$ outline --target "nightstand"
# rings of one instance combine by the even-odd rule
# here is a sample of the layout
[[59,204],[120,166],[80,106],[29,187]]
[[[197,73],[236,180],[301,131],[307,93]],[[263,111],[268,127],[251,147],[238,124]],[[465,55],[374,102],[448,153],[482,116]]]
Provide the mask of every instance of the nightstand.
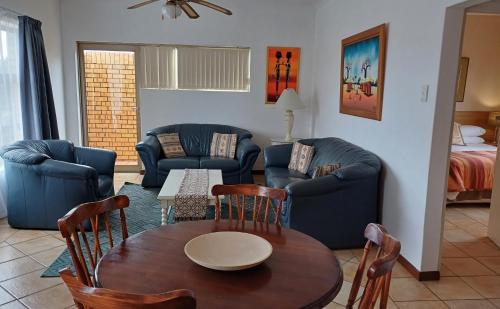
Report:
[[284,137],[281,137],[277,138],[271,138],[271,144],[273,145],[277,145],[292,144],[302,139],[303,138],[292,138],[292,140],[290,141],[285,141],[285,139]]

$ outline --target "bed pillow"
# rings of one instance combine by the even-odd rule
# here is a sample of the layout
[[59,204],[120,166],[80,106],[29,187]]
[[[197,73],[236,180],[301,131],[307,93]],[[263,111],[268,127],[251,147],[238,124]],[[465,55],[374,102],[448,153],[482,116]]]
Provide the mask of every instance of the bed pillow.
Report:
[[486,132],[487,131],[483,128],[478,126],[468,125],[461,125],[460,128],[461,133],[463,137],[478,137],[483,136]]
[[296,142],[293,145],[290,161],[288,168],[290,170],[298,171],[303,174],[306,174],[308,170],[313,157],[314,151],[314,147],[301,144]]
[[468,145],[471,144],[484,144],[485,142],[485,140],[481,137],[468,137],[464,136],[463,139],[464,143]]
[[463,136],[462,136],[460,128],[461,126],[460,124],[455,122],[454,125],[453,129],[453,133],[452,144],[455,145],[461,146],[465,146],[465,144],[463,140]]

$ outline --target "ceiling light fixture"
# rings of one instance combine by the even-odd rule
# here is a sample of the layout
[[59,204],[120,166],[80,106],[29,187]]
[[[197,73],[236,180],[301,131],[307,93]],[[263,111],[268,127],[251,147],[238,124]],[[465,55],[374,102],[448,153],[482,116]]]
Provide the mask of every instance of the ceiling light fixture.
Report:
[[162,7],[162,19],[164,19],[167,17],[169,17],[171,19],[175,19],[179,17],[182,13],[182,10],[179,5],[178,6],[175,2],[167,1],[166,1],[164,5]]

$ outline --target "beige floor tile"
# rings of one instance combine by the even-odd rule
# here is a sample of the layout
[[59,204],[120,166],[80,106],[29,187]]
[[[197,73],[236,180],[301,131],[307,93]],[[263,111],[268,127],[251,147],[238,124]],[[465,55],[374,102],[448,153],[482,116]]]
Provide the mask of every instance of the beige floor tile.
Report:
[[488,235],[488,230],[487,226],[480,223],[477,223],[475,224],[463,227],[464,230],[470,234],[477,237],[487,237]]
[[396,302],[396,305],[401,309],[448,309],[448,307],[441,301],[416,301],[414,302]]
[[473,242],[478,240],[479,238],[476,236],[472,235],[461,229],[456,229],[458,230],[448,230],[444,231],[444,238],[449,242]]
[[487,300],[452,300],[450,301],[446,301],[445,303],[452,309],[495,309],[496,307]]
[[443,258],[442,263],[454,273],[459,276],[475,276],[494,275],[495,273],[474,259],[472,258]]
[[54,309],[59,309],[66,308],[70,306],[74,303],[72,298],[69,292],[64,284],[59,285],[23,298],[20,300],[23,304],[31,309],[45,309],[49,308]]
[[406,269],[404,266],[402,266],[399,262],[394,265],[392,275],[393,278],[409,278],[413,277]]
[[0,264],[0,282],[22,275],[38,270],[42,269],[44,266],[29,257],[23,257],[18,259],[6,262]]
[[479,299],[483,298],[483,297],[466,284],[463,280],[458,277],[445,277],[437,281],[430,281],[424,283],[430,290],[442,300],[451,300],[474,299]]
[[490,299],[488,300],[498,308],[500,308],[500,298],[496,299]]
[[412,278],[395,278],[391,280],[390,296],[395,302],[400,301],[410,301],[437,300],[436,296],[422,283]]
[[46,289],[57,285],[62,283],[62,281],[59,277],[47,278],[40,278],[40,271],[36,271],[31,273],[8,280],[0,283],[2,287],[17,298],[21,298],[29,295]]
[[15,230],[17,231],[6,240],[10,245],[14,244],[27,241],[45,236],[47,235],[45,232],[36,230]]
[[442,256],[443,258],[456,257],[466,257],[469,256],[451,243],[447,241],[443,241],[442,246]]
[[441,263],[440,272],[440,276],[443,277],[455,277],[456,275],[447,267]]
[[0,305],[2,305],[4,304],[12,301],[16,299],[15,298],[5,290],[1,288],[0,289]]
[[16,249],[11,246],[7,246],[0,248],[0,263],[2,263],[8,261],[25,256],[25,254],[20,251]]
[[355,256],[354,253],[350,250],[334,250],[333,252],[338,259],[342,262],[346,262],[350,260]]
[[9,246],[9,244],[3,241],[0,241],[0,248],[2,248],[6,246]]
[[43,265],[48,267],[52,264],[66,248],[65,244],[62,246],[57,247],[44,251],[32,255],[30,256]]
[[450,222],[446,221],[445,221],[444,225],[444,229],[447,230],[458,229],[458,227],[454,224]]
[[330,304],[323,308],[324,309],[343,309],[346,307],[341,305],[340,305],[334,302],[331,302]]
[[0,242],[2,242],[6,241],[6,240],[17,232],[17,230],[13,229],[8,226],[0,226]]
[[[352,286],[352,282],[344,281],[341,289],[339,293],[334,300],[334,302],[343,306],[346,306]],[[364,291],[363,287],[361,287],[359,292],[358,293],[357,299],[359,299]]]
[[471,207],[473,208],[466,208],[459,210],[467,216],[478,222],[483,223],[481,224],[487,225],[489,220],[489,213],[484,211],[483,212],[481,208],[477,208]]
[[473,277],[463,277],[466,283],[486,298],[500,298],[500,276],[477,276]]
[[17,249],[27,254],[33,254],[50,249],[64,245],[66,244],[52,236],[46,236],[20,243],[12,245]]
[[487,267],[495,272],[499,275],[500,275],[500,257],[481,257],[477,258],[477,260]]
[[0,309],[26,309],[26,308],[21,302],[17,301],[13,301],[13,302],[8,303],[4,305],[0,306]]
[[455,246],[472,257],[486,257],[495,256],[500,257],[500,249],[493,245],[488,242],[484,242],[461,243],[454,243]]

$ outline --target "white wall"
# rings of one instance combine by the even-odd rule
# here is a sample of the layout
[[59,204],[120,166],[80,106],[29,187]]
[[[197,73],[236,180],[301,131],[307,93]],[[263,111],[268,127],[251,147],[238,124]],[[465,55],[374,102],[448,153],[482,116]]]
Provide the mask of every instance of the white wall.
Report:
[[42,22],[42,28],[52,84],[59,129],[61,138],[65,138],[65,117],[64,98],[62,53],[61,40],[60,7],[60,0],[0,0],[0,6],[34,18]]
[[[433,271],[439,268],[439,246],[441,239],[441,220],[444,190],[430,199],[428,195],[428,179],[438,179],[438,190],[443,189],[446,160],[441,160],[442,169],[430,170],[431,144],[433,139],[445,137],[442,151],[444,155],[449,141],[448,124],[440,136],[433,138],[434,120],[437,106],[436,95],[438,82],[446,7],[461,2],[457,0],[440,1],[428,0],[414,0],[342,1],[324,0],[318,9],[316,20],[316,44],[314,128],[314,136],[338,136],[372,151],[381,158],[385,166],[383,190],[383,223],[402,243],[402,255],[421,271]],[[388,23],[388,36],[386,73],[382,122],[345,115],[339,113],[340,52],[342,39],[382,23]],[[430,85],[429,100],[425,103],[420,102],[420,89],[422,85]],[[436,234],[424,237],[424,227]],[[441,103],[452,105],[453,101]],[[433,219],[432,224],[426,224]],[[451,123],[451,109],[449,117]]]
[[[189,20],[184,16],[175,21],[171,20],[162,21],[160,17],[160,4],[152,5],[133,11],[127,11],[126,7],[134,1],[112,0],[63,0],[62,5],[62,36],[63,40],[66,100],[66,121],[74,125],[68,126],[68,137],[76,142],[80,140],[79,124],[79,111],[76,63],[76,41],[103,42],[187,44],[251,47],[252,51],[252,84],[250,93],[195,92],[185,91],[158,91],[144,90],[140,92],[142,135],[149,129],[163,125],[188,122],[220,123],[233,125],[248,129],[254,133],[256,141],[262,148],[269,144],[269,138],[285,134],[284,116],[282,112],[271,106],[265,106],[265,82],[266,50],[267,46],[293,46],[302,47],[301,82],[300,94],[307,105],[311,102],[312,92],[312,68],[314,33],[314,21],[315,8],[306,2],[282,0],[274,1],[221,0],[216,2],[234,11],[234,15],[229,17],[195,5],[202,17],[197,21]],[[311,133],[311,114],[309,110],[296,112],[295,136],[308,137]],[[259,162],[255,167],[261,169],[263,163]]]

